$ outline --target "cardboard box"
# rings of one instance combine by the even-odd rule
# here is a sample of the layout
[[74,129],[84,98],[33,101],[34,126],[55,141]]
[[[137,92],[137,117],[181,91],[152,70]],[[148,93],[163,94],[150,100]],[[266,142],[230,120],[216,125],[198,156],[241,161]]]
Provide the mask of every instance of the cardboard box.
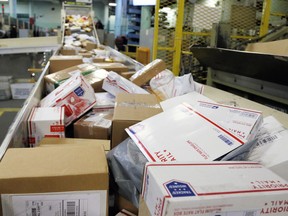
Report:
[[73,124],[74,132],[74,137],[77,138],[98,139],[110,140],[111,129],[113,112],[114,112],[114,109],[108,109],[102,108],[104,109],[94,109],[78,120]]
[[287,208],[288,186],[288,182],[275,174],[260,164],[253,162],[237,162],[191,163],[175,163],[147,163],[145,167],[142,191],[142,195],[151,215],[172,215],[193,215],[197,216],[226,215],[273,215],[282,216],[287,215],[288,210]]
[[36,107],[34,108],[33,108],[28,119],[28,142],[30,147],[34,147],[38,145],[39,141],[44,137],[53,137],[64,138],[65,136],[65,130],[64,117],[65,115],[64,108],[60,107]]
[[119,94],[116,96],[116,100],[112,124],[112,133],[111,146],[112,148],[119,144],[129,136],[127,134],[124,129],[143,120],[162,112],[162,110],[155,96],[150,94]]
[[30,93],[32,90],[35,84],[36,83],[14,83],[10,84],[11,89],[12,99],[27,99],[29,97]]
[[92,108],[96,102],[94,91],[92,87],[80,73],[77,73],[67,80],[61,85],[40,101],[40,107],[52,107],[56,106],[65,108],[65,126],[67,126],[73,122],[76,119],[85,114],[88,110]]
[[139,86],[141,86],[147,83],[148,81],[161,72],[166,69],[166,65],[165,62],[160,59],[157,59],[153,61],[145,66],[134,74],[130,79],[133,83]]
[[60,52],[61,55],[68,55],[68,56],[72,55],[76,55],[76,50],[71,50],[71,49],[69,50],[65,49],[61,49]]
[[55,89],[62,83],[69,78],[74,74],[78,72],[82,73],[83,76],[88,75],[88,73],[90,73],[96,70],[96,69],[97,68],[90,64],[84,63],[85,64],[81,64],[70,67],[64,69],[51,74],[46,75],[44,78],[46,86],[46,90],[49,92],[51,92]]
[[93,56],[92,53],[80,53],[78,54],[84,58],[91,58]]
[[46,85],[46,89],[49,93],[53,91],[54,90],[66,80],[71,77],[74,73],[80,72],[85,78],[92,87],[94,90],[94,92],[101,92],[105,91],[102,88],[103,83],[104,79],[108,76],[108,72],[107,71],[103,69],[99,69],[90,64],[83,64],[75,66],[53,73],[54,74],[49,74],[44,77]]
[[120,212],[115,215],[116,216],[136,216],[136,215],[124,209],[123,208]]
[[288,56],[288,48],[287,44],[288,40],[286,39],[282,39],[284,40],[281,40],[266,42],[252,43],[248,44],[244,51],[247,51],[261,53],[274,55],[283,56]]
[[94,43],[90,41],[84,41],[83,40],[82,45],[87,51],[91,51],[95,49],[97,49],[97,44]]
[[120,75],[126,79],[128,79],[128,81],[131,77],[132,76],[136,73],[135,71],[132,71],[128,72],[122,72]]
[[93,64],[94,63],[98,63],[105,62],[105,58],[103,57],[92,57]]
[[[127,213],[126,215],[131,215],[131,216],[134,215],[138,215],[138,208],[136,207],[129,201],[122,196],[118,194],[116,194],[115,199],[115,205],[117,208],[118,209],[122,211],[119,212],[123,214],[128,210],[129,212],[129,214]],[[124,208],[125,211],[123,211]],[[118,214],[120,215],[122,214]]]
[[113,63],[115,62],[109,63],[104,62],[100,62],[98,63],[94,63],[93,65],[99,68],[104,69],[108,71],[112,71],[117,73],[119,74],[123,72],[127,72],[128,71],[128,67],[121,63]]
[[[38,215],[42,215],[44,210],[46,215],[55,215],[62,206],[64,211],[73,206],[68,204],[82,205],[80,213],[84,215],[83,209],[87,211],[86,214],[99,216],[108,215],[107,206],[107,201],[109,184],[108,167],[103,147],[94,145],[94,146],[83,143],[81,147],[65,145],[37,148],[12,148],[8,149],[0,164],[0,190],[2,206],[8,206],[9,211],[14,210],[17,212],[4,213],[4,215],[21,215],[17,213],[29,212],[32,216],[32,209],[37,208]],[[71,197],[66,197],[68,192]],[[9,202],[13,198],[13,203]],[[68,203],[69,200],[74,203]],[[50,208],[45,208],[50,205]]]
[[94,146],[95,145],[104,147],[105,152],[110,151],[110,141],[106,140],[94,139],[87,139],[69,138],[58,138],[44,137],[39,143],[39,147],[48,147],[60,145],[68,145],[77,146],[90,145]]
[[128,80],[118,74],[114,72],[109,72],[108,76],[104,79],[102,87],[104,90],[115,96],[120,93],[128,93],[145,94],[149,94],[147,91]]
[[54,73],[61,70],[74,66],[78,65],[83,63],[83,58],[82,56],[74,55],[75,56],[71,55],[73,56],[53,56],[49,59],[50,65],[49,69],[49,73]]
[[202,113],[195,110],[188,104],[184,103],[166,111],[144,120],[127,128],[126,131],[136,144],[147,159],[149,161],[159,161],[163,162],[170,161],[210,161],[217,160],[231,151],[243,145],[245,143],[242,141],[229,131],[210,119]]

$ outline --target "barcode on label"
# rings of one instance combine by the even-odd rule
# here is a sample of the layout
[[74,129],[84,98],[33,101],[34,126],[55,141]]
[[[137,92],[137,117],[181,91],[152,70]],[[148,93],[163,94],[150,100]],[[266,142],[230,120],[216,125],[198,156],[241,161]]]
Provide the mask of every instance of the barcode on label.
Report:
[[229,139],[222,135],[219,135],[218,137],[227,144],[229,145],[233,145],[233,142],[229,140]]
[[277,135],[272,135],[274,136],[269,136],[264,138],[260,140],[258,140],[258,145],[264,145],[270,143],[279,138]]
[[67,204],[67,214],[65,215],[70,216],[75,216],[76,214],[76,203],[73,201],[68,201]]
[[243,215],[246,216],[256,216],[256,212],[252,211],[248,211]]
[[33,216],[37,216],[36,208],[32,208],[31,211],[31,215]]

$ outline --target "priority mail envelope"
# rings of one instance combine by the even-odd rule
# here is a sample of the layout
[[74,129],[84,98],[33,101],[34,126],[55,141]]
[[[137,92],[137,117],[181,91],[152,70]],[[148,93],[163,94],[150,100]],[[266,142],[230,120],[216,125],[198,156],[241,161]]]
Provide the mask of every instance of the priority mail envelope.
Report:
[[226,129],[194,109],[189,104],[183,103],[162,113],[156,115],[129,127],[126,131],[149,161],[167,162],[170,161],[212,161],[217,159],[245,143]]

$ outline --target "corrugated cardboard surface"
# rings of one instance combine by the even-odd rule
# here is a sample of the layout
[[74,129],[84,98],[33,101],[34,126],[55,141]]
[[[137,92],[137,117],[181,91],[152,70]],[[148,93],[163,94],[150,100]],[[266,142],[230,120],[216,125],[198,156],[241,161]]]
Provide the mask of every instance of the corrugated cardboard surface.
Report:
[[69,50],[61,49],[60,52],[61,55],[76,55],[76,50]]
[[108,190],[108,169],[103,147],[99,146],[85,145],[80,146],[55,146],[47,148],[17,148],[9,149],[6,153],[0,164],[0,194],[23,193],[32,193],[55,192],[71,191],[94,190]]
[[51,147],[59,145],[68,146],[69,148],[69,145],[78,146],[86,145],[99,146],[103,146],[105,151],[109,151],[110,149],[110,142],[109,140],[93,139],[88,139],[70,138],[44,138],[40,141],[39,146],[40,147]]
[[[95,122],[91,121],[87,121],[87,120],[91,115],[91,113],[88,113],[88,114],[84,116],[74,123],[73,127],[74,129],[74,138],[78,138],[99,139],[110,140],[110,133],[111,127],[107,128],[100,125]],[[102,116],[101,117],[104,121],[107,120],[111,122],[113,114],[113,112],[109,112],[105,111],[101,113],[100,112],[96,113]]]
[[140,70],[135,73],[130,79],[133,83],[139,86],[146,84],[147,82],[162,71],[166,69],[166,65],[165,62],[160,59],[157,59],[145,66]]
[[70,67],[84,63],[83,62],[83,57],[81,56],[71,55],[73,56],[53,56],[49,59],[50,65],[49,69],[49,73],[53,73],[67,68]]
[[288,56],[288,39],[285,39],[283,40],[274,41],[270,42],[266,42],[254,43],[248,44],[245,50],[246,51],[264,53],[273,55]]
[[111,146],[112,148],[119,144],[129,136],[127,134],[124,129],[143,120],[150,117],[162,112],[162,109],[159,104],[155,95],[149,94],[118,94],[116,97],[116,101],[113,118],[112,125],[112,133]]
[[108,71],[113,71],[117,73],[126,72],[128,71],[128,67],[121,63],[114,63],[101,62],[97,63],[92,64],[98,67],[104,69]]

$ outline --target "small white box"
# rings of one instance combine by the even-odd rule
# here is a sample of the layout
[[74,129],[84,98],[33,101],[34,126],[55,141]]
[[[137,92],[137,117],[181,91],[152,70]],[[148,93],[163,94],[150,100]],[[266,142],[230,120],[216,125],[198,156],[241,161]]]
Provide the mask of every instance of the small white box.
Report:
[[30,93],[34,86],[34,83],[13,83],[9,86],[11,86],[12,98],[15,99],[27,99],[30,94]]
[[244,142],[224,128],[204,115],[194,110],[189,104],[184,103],[166,111],[144,120],[127,128],[126,131],[136,144],[147,159],[150,161],[166,162],[171,161],[212,161],[218,159],[233,150],[244,144]]
[[144,170],[144,176],[142,190],[142,195],[151,215],[164,216],[182,216],[186,215],[201,216],[247,216],[272,215],[283,216],[288,214],[288,182],[258,163],[252,162],[210,162],[180,163],[173,162],[169,163],[147,163]]
[[13,78],[12,76],[0,76],[0,100],[4,100],[11,99],[11,91],[10,86],[12,82]]
[[28,119],[28,140],[30,147],[33,147],[38,145],[42,138],[47,137],[52,137],[65,138],[65,126],[64,121],[65,121],[64,117],[65,111],[64,113],[64,108],[60,107],[36,107],[38,108],[33,108]]
[[56,89],[40,101],[40,107],[52,107],[56,106],[65,108],[65,126],[69,125],[76,119],[86,113],[89,109],[93,107],[96,102],[95,95],[94,91],[92,87],[83,76],[79,73],[72,75],[72,77],[67,80]]
[[109,72],[108,76],[104,79],[102,88],[106,91],[115,96],[120,93],[126,93],[145,94],[149,94],[147,91],[128,80],[118,74],[114,72]]

